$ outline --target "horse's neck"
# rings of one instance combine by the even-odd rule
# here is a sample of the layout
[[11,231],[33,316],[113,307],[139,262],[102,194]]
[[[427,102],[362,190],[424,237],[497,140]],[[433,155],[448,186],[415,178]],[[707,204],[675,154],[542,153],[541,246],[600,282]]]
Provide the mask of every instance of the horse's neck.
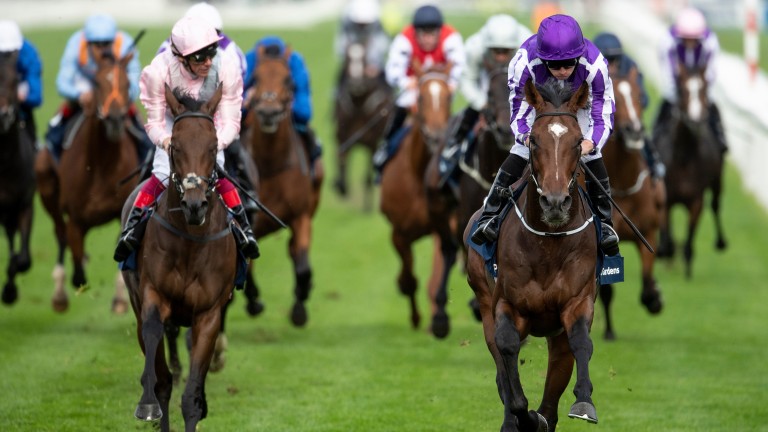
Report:
[[647,167],[644,161],[644,158],[639,150],[634,150],[627,148],[621,137],[614,135],[606,145],[602,153],[606,168],[610,175],[612,186],[616,187],[631,186],[636,180],[639,174]]
[[409,159],[416,175],[419,176],[424,173],[431,157],[427,142],[427,137],[423,134],[421,124],[417,121],[412,124],[411,140],[407,143],[408,149]]
[[262,131],[260,125],[257,121],[252,127],[251,146],[256,164],[259,171],[260,175],[267,176],[271,172],[279,172],[292,166],[295,164],[297,151],[296,144],[299,138],[294,130],[291,119],[287,118],[279,122],[277,130],[273,133],[267,133]]
[[104,169],[111,170],[114,165],[118,162],[121,150],[120,142],[124,134],[115,142],[109,139],[106,129],[106,125],[94,115],[84,114],[84,119],[79,131],[75,132],[78,134],[73,141],[72,149],[80,147],[86,156],[88,161],[99,161],[99,163],[91,163],[90,165],[95,169]]

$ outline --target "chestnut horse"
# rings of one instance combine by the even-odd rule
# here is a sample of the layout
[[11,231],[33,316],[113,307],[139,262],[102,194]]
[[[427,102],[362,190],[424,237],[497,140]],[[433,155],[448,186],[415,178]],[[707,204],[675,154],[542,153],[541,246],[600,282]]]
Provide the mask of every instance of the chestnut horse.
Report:
[[[258,63],[254,70],[254,97],[246,102],[248,110],[241,142],[248,149],[258,170],[261,202],[290,227],[289,253],[294,264],[295,285],[294,290],[295,300],[291,313],[291,321],[296,326],[304,326],[308,319],[305,303],[308,299],[312,285],[312,271],[309,259],[311,240],[312,220],[319,203],[322,177],[313,179],[310,171],[309,156],[292,123],[293,81],[287,61],[290,55],[290,49],[286,49],[283,55],[271,55],[259,46]],[[255,236],[260,239],[282,228],[274,219],[259,217],[253,228]],[[245,293],[251,303],[257,301],[253,298],[258,295],[258,288],[250,271],[246,282]]]
[[[568,416],[596,423],[597,419],[591,396],[592,388],[588,367],[593,348],[590,333],[597,290],[596,279],[597,241],[592,212],[577,184],[577,172],[581,155],[582,133],[575,113],[587,105],[589,97],[588,83],[584,83],[574,92],[552,80],[537,88],[530,79],[525,86],[526,100],[536,111],[530,137],[530,176],[524,178],[527,185],[508,216],[501,224],[496,253],[498,272],[496,280],[487,268],[484,258],[474,249],[468,250],[468,281],[479,302],[486,342],[497,368],[496,381],[505,410],[501,432],[556,430],[558,402],[570,380],[575,359],[577,370],[574,391],[576,400]],[[522,344],[528,336],[547,337],[549,359],[542,401],[537,411],[529,411],[518,369]],[[479,209],[464,231],[465,242],[470,242],[472,227],[480,213]]]
[[399,291],[410,299],[412,327],[417,328],[421,319],[416,303],[415,294],[418,283],[414,274],[412,244],[425,235],[433,234],[433,267],[428,286],[432,312],[431,332],[438,338],[446,337],[449,331],[449,319],[445,309],[447,301],[447,280],[448,272],[455,262],[457,247],[453,246],[453,256],[445,256],[443,251],[450,251],[451,245],[441,243],[429,215],[425,185],[425,173],[430,160],[443,144],[451,111],[452,93],[447,81],[451,65],[423,70],[415,64],[415,74],[418,80],[418,100],[412,116],[412,123],[399,148],[390,161],[384,166],[381,176],[381,210],[392,226],[392,240],[402,263],[398,281]]
[[[174,118],[169,156],[171,186],[158,200],[156,209],[147,223],[145,238],[136,254],[135,269],[124,269],[123,274],[137,322],[137,335],[146,360],[141,378],[143,393],[135,411],[136,418],[147,421],[161,420],[160,429],[166,432],[170,430],[168,414],[173,380],[165,358],[163,335],[166,325],[191,327],[190,369],[181,404],[186,432],[196,431],[196,424],[207,416],[205,381],[222,321],[222,310],[231,299],[236,271],[237,248],[229,226],[227,210],[215,194],[217,141],[213,116],[222,94],[221,85],[208,102],[198,101],[178,91],[173,92],[166,86],[165,97]],[[123,224],[134,200],[128,199],[123,210]]]
[[[87,256],[84,248],[86,235],[90,229],[119,219],[123,204],[139,180],[133,176],[129,181],[120,182],[131,174],[139,163],[135,143],[127,130],[130,120],[128,114],[131,103],[129,96],[129,83],[126,67],[134,54],[130,54],[118,60],[108,54],[97,61],[98,68],[93,81],[93,101],[83,107],[82,117],[74,118],[71,122],[82,122],[71,140],[71,146],[64,149],[58,165],[46,147],[37,154],[35,168],[41,200],[47,212],[53,220],[58,248],[57,261],[53,272],[55,289],[52,301],[54,310],[62,312],[68,308],[68,299],[64,287],[65,276],[64,257],[67,246],[71,250],[74,267],[72,283],[77,289],[87,285],[85,267]],[[128,306],[120,278],[113,302],[113,311],[122,312]]]
[[[381,71],[366,64],[367,55],[364,44],[354,43],[347,48],[334,105],[334,115],[336,131],[337,153],[337,176],[334,182],[334,188],[343,198],[348,195],[347,168],[348,154],[354,146],[359,145],[367,149],[370,155],[373,154],[383,136],[392,116],[391,106],[393,97],[392,90],[385,80]],[[364,182],[364,210],[369,211],[372,207],[374,166],[370,162],[366,168]]]
[[[634,66],[622,76],[616,65],[611,65],[609,71],[613,84],[615,98],[614,131],[602,151],[604,162],[611,179],[612,197],[629,218],[634,221],[639,231],[647,240],[654,249],[663,214],[665,193],[663,182],[652,178],[643,153],[645,130],[642,122],[641,91],[638,81],[639,70]],[[663,306],[660,291],[653,274],[655,256],[634,233],[618,212],[614,209],[613,220],[620,239],[633,242],[637,246],[642,265],[642,285],[640,301],[651,314],[659,314]],[[611,284],[600,286],[600,298],[604,307],[606,322],[604,337],[609,340],[615,339],[610,307],[614,290]]]
[[726,246],[720,214],[720,196],[722,189],[722,182],[724,157],[708,124],[709,106],[707,91],[706,70],[702,68],[690,70],[680,63],[680,72],[677,83],[679,105],[673,109],[672,117],[668,123],[669,129],[661,135],[658,144],[659,153],[667,168],[665,180],[667,197],[664,220],[660,232],[659,257],[672,257],[675,251],[670,218],[670,209],[680,203],[688,210],[688,229],[683,251],[686,277],[690,278],[692,273],[693,241],[704,204],[705,191],[710,190],[711,207],[714,217],[716,233],[715,249],[724,250]]
[[[4,227],[8,244],[8,262],[6,270],[6,280],[2,292],[2,302],[9,305],[15,303],[18,297],[18,291],[15,281],[16,274],[28,271],[31,266],[31,259],[29,246],[33,217],[33,201],[35,190],[35,181],[33,167],[35,155],[35,146],[22,116],[17,89],[19,82],[17,67],[18,51],[0,53],[0,223]],[[18,232],[20,239],[20,249],[16,248],[16,236]]]

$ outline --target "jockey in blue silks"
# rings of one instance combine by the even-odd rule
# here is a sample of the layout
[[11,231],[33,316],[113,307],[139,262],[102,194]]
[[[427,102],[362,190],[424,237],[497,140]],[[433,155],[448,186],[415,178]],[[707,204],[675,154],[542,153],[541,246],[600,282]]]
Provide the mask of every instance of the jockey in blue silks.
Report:
[[[593,41],[611,66],[615,64],[618,76],[626,76],[633,69],[637,69],[637,85],[640,90],[640,103],[643,111],[649,106],[649,97],[645,85],[643,75],[635,61],[628,55],[624,51],[621,42],[617,36],[613,33],[603,32],[594,37]],[[663,178],[665,171],[664,165],[661,161],[654,143],[645,135],[643,152],[648,164],[652,169],[653,176],[657,178]]]
[[502,163],[484,204],[477,228],[472,235],[472,241],[478,244],[497,241],[500,222],[500,215],[506,202],[504,191],[521,177],[529,157],[528,137],[537,112],[525,101],[524,86],[531,79],[538,86],[553,78],[575,90],[585,83],[589,86],[589,103],[576,113],[584,137],[581,143],[582,159],[600,183],[587,179],[587,191],[603,227],[599,244],[602,251],[608,255],[617,255],[619,239],[612,227],[609,178],[599,149],[607,142],[613,126],[613,115],[615,108],[612,83],[608,73],[608,63],[595,45],[590,41],[584,38],[579,24],[571,17],[566,15],[552,15],[541,22],[537,33],[524,42],[510,62],[508,72],[508,86],[510,90],[511,128],[516,140],[506,160]]
[[[310,157],[310,163],[313,167],[313,175],[318,176],[319,165],[317,161],[322,153],[322,149],[309,125],[312,115],[310,79],[303,57],[291,49],[288,60],[288,64],[294,85],[294,100],[292,106],[292,117],[295,130],[300,135]],[[266,54],[270,56],[282,56],[286,51],[287,47],[284,41],[276,36],[268,36],[258,40],[253,49],[246,53],[246,78],[244,86],[244,100],[249,100],[252,96],[252,88],[255,82],[253,74],[258,62],[258,51],[260,47],[264,48]]]
[[33,144],[36,140],[36,129],[32,110],[39,107],[42,103],[42,63],[36,47],[23,36],[19,27],[13,20],[0,20],[0,54],[17,52],[16,66],[18,75],[18,98],[20,106],[21,118],[25,121],[26,129],[30,136]]

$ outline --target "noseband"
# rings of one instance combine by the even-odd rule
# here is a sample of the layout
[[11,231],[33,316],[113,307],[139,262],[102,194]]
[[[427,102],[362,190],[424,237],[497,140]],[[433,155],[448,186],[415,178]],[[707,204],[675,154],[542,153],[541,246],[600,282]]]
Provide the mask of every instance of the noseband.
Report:
[[[216,169],[216,163],[214,160],[214,167],[209,177],[194,175],[190,175],[182,179],[175,171],[175,165],[173,157],[173,153],[175,146],[172,139],[168,151],[171,175],[171,180],[182,201],[186,190],[200,187],[203,182],[207,182],[207,187],[205,191],[206,198],[209,198],[215,186],[217,178]],[[214,123],[213,117],[207,114],[196,112],[184,112],[174,118],[174,125],[181,120],[189,118],[203,118],[208,120],[212,123]]]
[[[530,169],[531,173],[531,177],[536,188],[537,193],[541,196],[543,192],[538,183],[537,176],[532,162],[534,149],[533,146],[529,146],[529,150],[531,154],[529,160]],[[538,120],[543,117],[566,116],[573,118],[578,124],[578,119],[575,114],[568,112],[549,112],[545,113],[537,114],[534,119],[534,123]],[[568,185],[568,191],[571,192],[576,183],[576,177],[578,168],[578,164],[577,164],[572,174],[571,179]]]

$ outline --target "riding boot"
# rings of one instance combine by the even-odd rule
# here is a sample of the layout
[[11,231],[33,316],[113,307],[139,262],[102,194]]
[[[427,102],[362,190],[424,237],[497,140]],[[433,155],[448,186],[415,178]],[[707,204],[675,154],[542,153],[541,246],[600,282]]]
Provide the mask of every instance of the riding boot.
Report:
[[475,110],[471,107],[467,107],[461,115],[461,120],[457,124],[455,131],[450,135],[443,150],[440,155],[439,166],[439,172],[442,178],[450,177],[455,171],[461,156],[461,145],[479,118],[479,112]]
[[238,205],[230,209],[230,211],[240,228],[240,233],[235,232],[235,237],[238,247],[248,259],[257,259],[260,255],[259,247],[251,227],[245,208],[241,205]]
[[317,139],[312,129],[308,125],[304,124],[305,125],[296,124],[296,129],[300,136],[307,152],[309,159],[311,174],[312,178],[315,179],[323,174],[320,171],[321,167],[320,163],[316,163],[322,154],[322,148],[321,143]]
[[[228,174],[236,179],[243,190],[252,196],[256,196],[255,190],[247,169],[247,158],[251,157],[242,147],[239,139],[235,139],[229,146],[224,149],[225,157],[225,162],[224,166]],[[243,204],[248,214],[252,214],[258,210],[258,207],[254,201],[250,199],[246,199]]]
[[673,105],[669,100],[663,99],[660,106],[654,125],[652,136],[652,142],[658,142],[663,133],[664,133],[669,120],[672,114],[672,109]]
[[648,136],[644,136],[644,145],[643,152],[648,165],[651,169],[652,176],[657,179],[662,179],[665,175],[666,169],[655,146]]
[[619,237],[613,228],[612,215],[612,207],[610,199],[610,187],[608,175],[602,158],[598,158],[587,163],[587,168],[594,174],[598,181],[597,183],[591,179],[586,179],[586,187],[593,208],[600,220],[602,225],[602,230],[599,245],[601,249],[606,255],[613,256],[619,254]]
[[[481,215],[478,221],[478,226],[471,236],[471,240],[475,243],[479,245],[496,241],[498,238],[498,233],[500,225],[499,217],[506,203],[507,191],[511,185],[521,177],[527,161],[518,155],[510,154],[500,168],[485,200]],[[508,168],[512,173],[506,171]]]
[[719,109],[717,105],[713,103],[710,103],[709,108],[709,125],[716,139],[720,149],[723,154],[728,151],[728,147],[725,134]]
[[142,218],[145,212],[146,207],[133,206],[126,221],[126,225],[121,234],[116,247],[113,257],[115,261],[120,262],[125,261],[131,254],[139,248],[146,229],[146,220],[142,222]]
[[372,157],[374,166],[380,171],[388,160],[394,150],[394,144],[392,141],[394,137],[403,125],[407,117],[408,112],[407,108],[396,106],[393,118],[385,134],[385,139],[382,141]]

